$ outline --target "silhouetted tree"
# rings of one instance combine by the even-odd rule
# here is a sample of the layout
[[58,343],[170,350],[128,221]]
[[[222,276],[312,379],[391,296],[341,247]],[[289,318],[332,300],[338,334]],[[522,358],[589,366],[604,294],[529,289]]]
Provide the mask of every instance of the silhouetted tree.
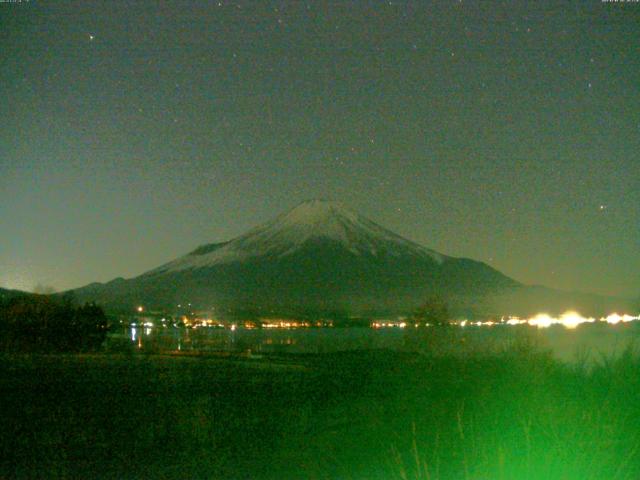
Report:
[[[434,355],[438,355],[445,354],[451,350],[457,341],[457,333],[456,329],[450,328],[441,328],[451,324],[451,320],[447,302],[440,296],[436,295],[432,295],[425,300],[414,312],[411,319],[414,322],[423,324],[420,328],[409,328],[405,329],[404,341],[404,346],[407,350]],[[429,323],[429,327],[424,325]]]
[[94,350],[100,347],[106,338],[107,328],[107,321],[104,311],[93,303],[77,307],[67,298],[61,299],[43,295],[25,295],[12,298],[0,304],[0,345],[4,350],[54,352],[70,351],[74,352]]
[[434,295],[427,298],[423,304],[415,311],[413,316],[415,321],[428,323],[433,326],[448,325],[450,321],[450,315],[447,303],[440,295]]

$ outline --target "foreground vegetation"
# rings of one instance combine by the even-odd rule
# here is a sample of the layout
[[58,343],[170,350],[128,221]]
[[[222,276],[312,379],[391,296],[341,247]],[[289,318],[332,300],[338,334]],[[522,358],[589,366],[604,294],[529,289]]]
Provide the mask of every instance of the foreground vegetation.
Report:
[[564,365],[528,347],[515,346],[507,351],[468,357],[431,356],[379,351],[254,360],[194,357],[128,355],[6,355],[0,365],[1,410],[0,439],[0,478],[171,478],[464,479],[640,479],[640,361],[630,351],[625,357],[588,368]]
[[85,352],[100,349],[107,335],[107,318],[102,308],[94,304],[77,305],[72,296],[58,296],[31,294],[17,294],[7,298],[0,297],[0,350],[18,352]]

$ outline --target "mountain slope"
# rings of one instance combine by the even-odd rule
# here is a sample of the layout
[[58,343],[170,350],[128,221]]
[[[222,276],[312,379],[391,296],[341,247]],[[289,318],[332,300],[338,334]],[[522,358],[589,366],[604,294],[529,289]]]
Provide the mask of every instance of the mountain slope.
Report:
[[249,311],[265,313],[336,312],[354,313],[371,312],[403,312],[416,307],[429,295],[436,293],[453,298],[464,298],[467,304],[489,294],[516,288],[521,284],[480,262],[446,256],[405,239],[336,203],[316,200],[302,203],[292,210],[228,242],[210,244],[199,247],[190,253],[130,280],[118,279],[106,284],[93,284],[75,291],[79,298],[98,301],[108,306],[130,306],[141,303],[151,306],[170,308],[180,303],[190,303],[201,308],[215,307],[222,311]]
[[586,294],[562,292],[542,287],[525,286],[481,262],[444,255],[405,239],[344,207],[340,203],[314,200],[302,203],[292,210],[230,241],[203,245],[188,254],[132,279],[119,278],[105,284],[95,283],[74,291],[80,300],[97,301],[109,308],[129,309],[140,304],[153,308],[175,309],[176,305],[190,303],[196,309],[214,309],[218,312],[258,315],[343,314],[398,314],[410,312],[432,294],[446,296],[454,314],[470,316],[528,315],[543,311],[554,315],[573,308],[589,315],[602,315],[615,311],[629,311],[631,303],[627,300]]

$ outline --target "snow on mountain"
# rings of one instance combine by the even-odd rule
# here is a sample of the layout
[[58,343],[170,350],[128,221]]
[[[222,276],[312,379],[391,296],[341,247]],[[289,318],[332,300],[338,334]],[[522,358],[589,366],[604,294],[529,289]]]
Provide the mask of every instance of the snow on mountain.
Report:
[[319,200],[312,200],[303,203],[291,210],[233,240],[224,243],[205,245],[186,255],[149,272],[149,275],[209,267],[232,262],[240,262],[259,257],[284,257],[298,251],[310,242],[317,241],[333,242],[357,256],[366,255],[377,257],[382,255],[391,256],[411,256],[432,261],[441,264],[446,257],[440,254],[401,237],[348,209],[338,202]]
[[455,315],[474,316],[530,315],[542,311],[558,314],[570,308],[595,317],[625,307],[615,299],[599,298],[526,286],[479,261],[442,255],[403,238],[346,208],[339,203],[315,200],[302,203],[292,210],[228,242],[207,244],[178,259],[131,279],[116,279],[105,284],[92,284],[73,291],[80,301],[95,301],[115,309],[129,309],[136,305],[170,309],[186,301],[200,308],[215,308],[232,316],[290,315],[405,314],[416,308],[434,293],[446,297]]

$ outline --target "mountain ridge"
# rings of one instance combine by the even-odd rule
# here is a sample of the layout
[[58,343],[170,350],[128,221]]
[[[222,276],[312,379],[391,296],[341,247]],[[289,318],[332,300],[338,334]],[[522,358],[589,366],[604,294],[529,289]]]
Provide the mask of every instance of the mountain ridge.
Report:
[[578,308],[585,304],[584,312],[598,314],[616,303],[594,296],[577,296],[555,291],[530,288],[480,261],[447,256],[404,238],[336,202],[311,199],[229,241],[201,245],[187,254],[131,279],[119,279],[100,285],[90,285],[74,291],[80,299],[128,308],[141,304],[169,309],[183,303],[224,312],[252,311],[259,315],[341,312],[348,315],[375,314],[408,314],[433,294],[446,298],[454,314],[472,317],[528,314],[532,311]]

